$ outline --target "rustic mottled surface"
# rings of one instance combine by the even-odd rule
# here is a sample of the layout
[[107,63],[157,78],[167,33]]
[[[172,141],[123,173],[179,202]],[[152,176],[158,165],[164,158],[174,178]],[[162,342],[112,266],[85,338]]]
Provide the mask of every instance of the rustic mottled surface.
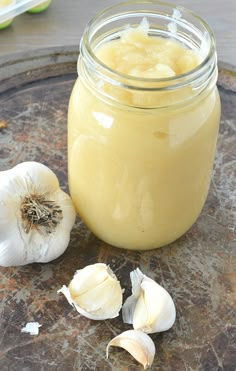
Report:
[[[104,262],[109,264],[117,275],[125,289],[125,297],[130,293],[129,272],[137,267],[161,284],[172,294],[177,310],[177,319],[173,328],[166,333],[152,335],[157,351],[152,370],[175,371],[189,370],[220,371],[234,371],[236,363],[236,298],[235,217],[236,121],[236,94],[228,90],[221,89],[222,109],[222,117],[215,164],[210,191],[205,207],[198,220],[187,234],[171,245],[155,251],[143,252],[126,251],[111,247],[100,241],[78,220],[72,232],[70,245],[62,257],[49,264],[33,264],[28,266],[15,268],[0,268],[0,370],[22,370],[26,371],[57,370],[137,371],[142,369],[127,352],[113,348],[108,361],[105,356],[105,349],[108,342],[112,337],[131,327],[123,324],[121,318],[103,321],[93,321],[79,315],[67,302],[63,295],[57,295],[57,290],[64,284],[68,284],[75,270],[91,263]],[[47,165],[57,174],[64,189],[67,189],[66,134],[66,118],[67,106],[74,76],[69,75],[36,82],[17,89],[13,89],[0,95],[0,118],[6,121],[6,128],[0,129],[0,171],[9,168],[22,161],[31,160],[39,161]],[[21,332],[21,328],[29,321],[37,321],[42,324],[39,335],[35,337]]]

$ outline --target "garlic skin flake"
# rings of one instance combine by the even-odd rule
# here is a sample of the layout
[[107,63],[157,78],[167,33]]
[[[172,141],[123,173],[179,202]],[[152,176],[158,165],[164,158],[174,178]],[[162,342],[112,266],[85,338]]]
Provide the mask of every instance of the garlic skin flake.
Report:
[[121,288],[120,283],[111,269],[105,263],[95,263],[97,264],[89,265],[77,271],[76,272],[68,287],[64,286],[56,292],[63,293],[68,301],[70,305],[74,306],[79,313],[90,319],[97,320],[103,320],[117,317],[122,306],[122,297],[123,291]]
[[55,174],[46,166],[40,163],[34,162],[24,162],[17,165],[12,169],[0,172],[0,266],[18,266],[36,262],[48,262],[58,257],[64,252],[68,245],[70,238],[70,232],[74,224],[76,213],[70,197],[63,191],[59,187],[59,182]]
[[122,333],[111,340],[108,344],[106,350],[106,355],[108,359],[109,353],[109,347],[114,346],[120,347],[124,349],[130,353],[137,361],[143,365],[144,369],[151,367],[155,354],[155,346],[151,338],[146,334],[140,331],[136,330],[129,330]]
[[21,329],[21,332],[29,333],[30,335],[34,335],[34,336],[39,334],[39,328],[43,325],[41,325],[37,322],[31,322],[27,323],[25,327]]
[[133,324],[134,329],[142,331],[148,334],[152,333],[165,331],[171,328],[175,321],[176,315],[176,311],[174,303],[171,297],[167,291],[153,280],[149,278],[141,272],[139,268],[138,268],[130,273],[132,288],[132,295],[126,299],[122,309],[122,315],[124,323]]

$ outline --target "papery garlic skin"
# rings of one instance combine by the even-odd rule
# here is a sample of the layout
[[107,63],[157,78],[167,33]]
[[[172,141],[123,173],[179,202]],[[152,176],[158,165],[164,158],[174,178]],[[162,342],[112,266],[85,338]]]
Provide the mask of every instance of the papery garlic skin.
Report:
[[39,329],[42,325],[37,322],[30,322],[26,324],[26,326],[21,329],[21,332],[29,333],[31,335],[35,336],[39,334]]
[[122,299],[123,291],[121,288],[120,283],[111,269],[105,263],[97,263],[92,265],[89,265],[76,272],[68,287],[64,286],[57,292],[64,294],[70,304],[75,307],[78,312],[88,318],[95,320],[103,320],[117,317],[122,306]]
[[109,347],[114,346],[120,347],[124,349],[130,353],[137,361],[143,365],[144,369],[150,368],[154,360],[155,352],[155,346],[151,338],[146,334],[140,331],[136,330],[129,330],[122,333],[111,340],[108,344],[106,349],[106,353],[107,359],[109,354]]
[[126,323],[133,324],[134,329],[142,331],[148,334],[152,333],[165,331],[171,328],[175,321],[176,315],[176,311],[174,303],[169,293],[161,286],[151,279],[146,276],[137,268],[137,269],[130,273],[132,285],[132,295],[128,297],[123,306],[122,311],[123,321]]
[[[58,180],[55,174],[46,166],[40,163],[34,162],[24,162],[17,165],[12,169],[0,172],[0,266],[18,266],[36,262],[48,262],[57,258],[64,252],[69,243],[71,230],[75,222],[76,212],[70,197],[65,192],[60,189]],[[32,197],[38,199],[42,198],[53,210],[54,215],[49,228],[42,217],[37,223],[31,225],[27,220],[23,218],[22,205],[27,197],[31,199]]]

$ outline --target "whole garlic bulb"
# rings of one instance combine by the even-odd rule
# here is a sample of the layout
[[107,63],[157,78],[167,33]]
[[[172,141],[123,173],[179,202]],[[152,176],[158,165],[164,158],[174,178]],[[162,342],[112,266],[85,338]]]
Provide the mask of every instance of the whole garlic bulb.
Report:
[[176,315],[175,305],[169,293],[161,286],[153,280],[149,278],[141,272],[139,268],[138,268],[130,273],[132,288],[132,295],[126,299],[122,309],[123,322],[133,324],[134,329],[142,331],[148,334],[152,333],[165,331],[172,327],[175,321]]
[[0,172],[0,266],[18,266],[36,262],[48,262],[58,257],[64,252],[68,245],[70,237],[70,232],[74,224],[76,213],[70,197],[63,191],[59,187],[59,183],[55,174],[46,166],[40,163],[34,162],[24,162],[17,165],[12,169]]
[[122,295],[123,291],[121,288],[120,284],[112,270],[105,263],[98,263],[86,266],[82,269],[77,271],[76,272],[68,287],[64,285],[58,292],[64,294],[70,304],[75,307],[77,311],[86,317],[95,320],[105,320],[105,319],[117,317],[122,305]]

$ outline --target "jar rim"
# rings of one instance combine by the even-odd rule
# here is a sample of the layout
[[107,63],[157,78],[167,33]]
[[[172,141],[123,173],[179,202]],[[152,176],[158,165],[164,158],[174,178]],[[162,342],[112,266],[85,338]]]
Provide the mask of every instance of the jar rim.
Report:
[[[100,77],[105,77],[106,81],[115,85],[119,85],[129,89],[146,90],[170,90],[185,86],[194,82],[206,72],[210,77],[215,69],[216,62],[215,41],[214,33],[208,24],[198,15],[194,12],[182,6],[180,6],[174,3],[156,0],[136,0],[132,1],[121,2],[112,6],[107,7],[93,17],[86,26],[82,37],[80,46],[82,58],[84,56],[88,61],[91,67],[93,65],[99,72]],[[145,5],[149,4],[153,5],[166,7],[173,11],[175,10],[180,12],[181,16],[183,14],[189,16],[198,22],[200,26],[202,26],[208,38],[209,44],[209,48],[207,53],[199,64],[193,69],[185,73],[169,77],[161,78],[155,78],[139,77],[125,74],[113,69],[102,62],[95,54],[90,44],[91,35],[90,35],[92,27],[95,25],[101,26],[101,19],[105,20],[106,15],[113,11],[117,10],[122,7],[127,7],[140,4]],[[145,11],[150,14],[159,14],[158,9],[155,11]],[[116,14],[106,19],[110,20],[111,22],[114,17],[119,15],[118,11]],[[156,87],[161,83],[169,83],[168,86]],[[149,87],[141,87],[140,82],[147,83]],[[183,22],[183,18],[178,19],[173,17],[173,20]],[[128,81],[128,83],[120,83],[121,79]],[[131,11],[123,14],[127,15],[135,13]],[[150,87],[150,83],[154,84]],[[135,85],[136,82],[139,85]]]

